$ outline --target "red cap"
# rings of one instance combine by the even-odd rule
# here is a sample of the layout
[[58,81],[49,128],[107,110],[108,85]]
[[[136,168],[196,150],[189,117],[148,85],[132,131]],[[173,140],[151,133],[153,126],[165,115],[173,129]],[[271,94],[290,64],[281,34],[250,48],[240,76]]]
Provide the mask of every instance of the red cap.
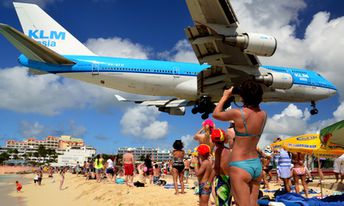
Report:
[[205,156],[210,154],[210,146],[209,146],[205,144],[200,144],[197,149],[199,155]]
[[225,132],[221,129],[214,129],[211,134],[211,136],[212,142],[216,143],[220,143],[225,142],[226,138]]

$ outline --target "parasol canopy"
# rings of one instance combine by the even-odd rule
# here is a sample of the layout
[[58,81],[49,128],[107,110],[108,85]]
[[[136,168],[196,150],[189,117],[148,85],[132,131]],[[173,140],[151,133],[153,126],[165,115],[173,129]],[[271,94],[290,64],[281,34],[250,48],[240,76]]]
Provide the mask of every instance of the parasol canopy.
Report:
[[334,145],[333,144],[340,146],[344,148],[344,120],[343,120],[324,128],[320,131],[320,137],[322,144],[326,146],[327,148],[330,144]]

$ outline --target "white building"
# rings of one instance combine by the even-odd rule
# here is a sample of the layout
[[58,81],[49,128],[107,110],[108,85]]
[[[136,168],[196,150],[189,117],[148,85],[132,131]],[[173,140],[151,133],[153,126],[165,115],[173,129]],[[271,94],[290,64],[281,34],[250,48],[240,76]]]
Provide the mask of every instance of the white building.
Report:
[[83,147],[79,147],[75,146],[70,148],[69,148],[62,154],[64,155],[58,155],[58,159],[57,163],[52,164],[52,166],[75,166],[77,163],[78,162],[82,165],[84,161],[87,161],[88,159],[93,157],[96,153],[96,149],[92,147],[85,146]]
[[[135,160],[139,160],[143,158],[141,157],[146,157],[146,155],[151,155],[151,159],[154,161],[164,161],[169,160],[172,158],[171,153],[171,151],[167,150],[162,150],[155,148],[137,147],[130,147],[130,148],[133,153]],[[128,151],[129,147],[123,147],[118,149],[118,154],[121,155],[122,155]]]

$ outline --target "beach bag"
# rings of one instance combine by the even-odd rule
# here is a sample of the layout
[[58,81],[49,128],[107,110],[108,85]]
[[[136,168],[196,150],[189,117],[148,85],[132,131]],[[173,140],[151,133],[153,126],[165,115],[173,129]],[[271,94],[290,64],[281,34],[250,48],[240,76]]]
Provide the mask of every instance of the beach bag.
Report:
[[116,184],[124,184],[125,182],[126,181],[122,178],[116,178]]
[[137,180],[134,184],[134,186],[139,187],[144,187],[145,184],[138,181]]

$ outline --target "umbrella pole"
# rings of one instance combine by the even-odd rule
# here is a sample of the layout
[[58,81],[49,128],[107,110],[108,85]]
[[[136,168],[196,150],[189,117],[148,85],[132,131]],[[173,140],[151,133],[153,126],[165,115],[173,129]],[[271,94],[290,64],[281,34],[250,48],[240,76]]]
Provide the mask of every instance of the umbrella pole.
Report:
[[319,157],[317,158],[318,164],[318,172],[320,180],[320,186],[321,194],[321,198],[323,198],[323,193],[322,182],[322,178],[320,174],[321,167],[320,162],[320,158]]

